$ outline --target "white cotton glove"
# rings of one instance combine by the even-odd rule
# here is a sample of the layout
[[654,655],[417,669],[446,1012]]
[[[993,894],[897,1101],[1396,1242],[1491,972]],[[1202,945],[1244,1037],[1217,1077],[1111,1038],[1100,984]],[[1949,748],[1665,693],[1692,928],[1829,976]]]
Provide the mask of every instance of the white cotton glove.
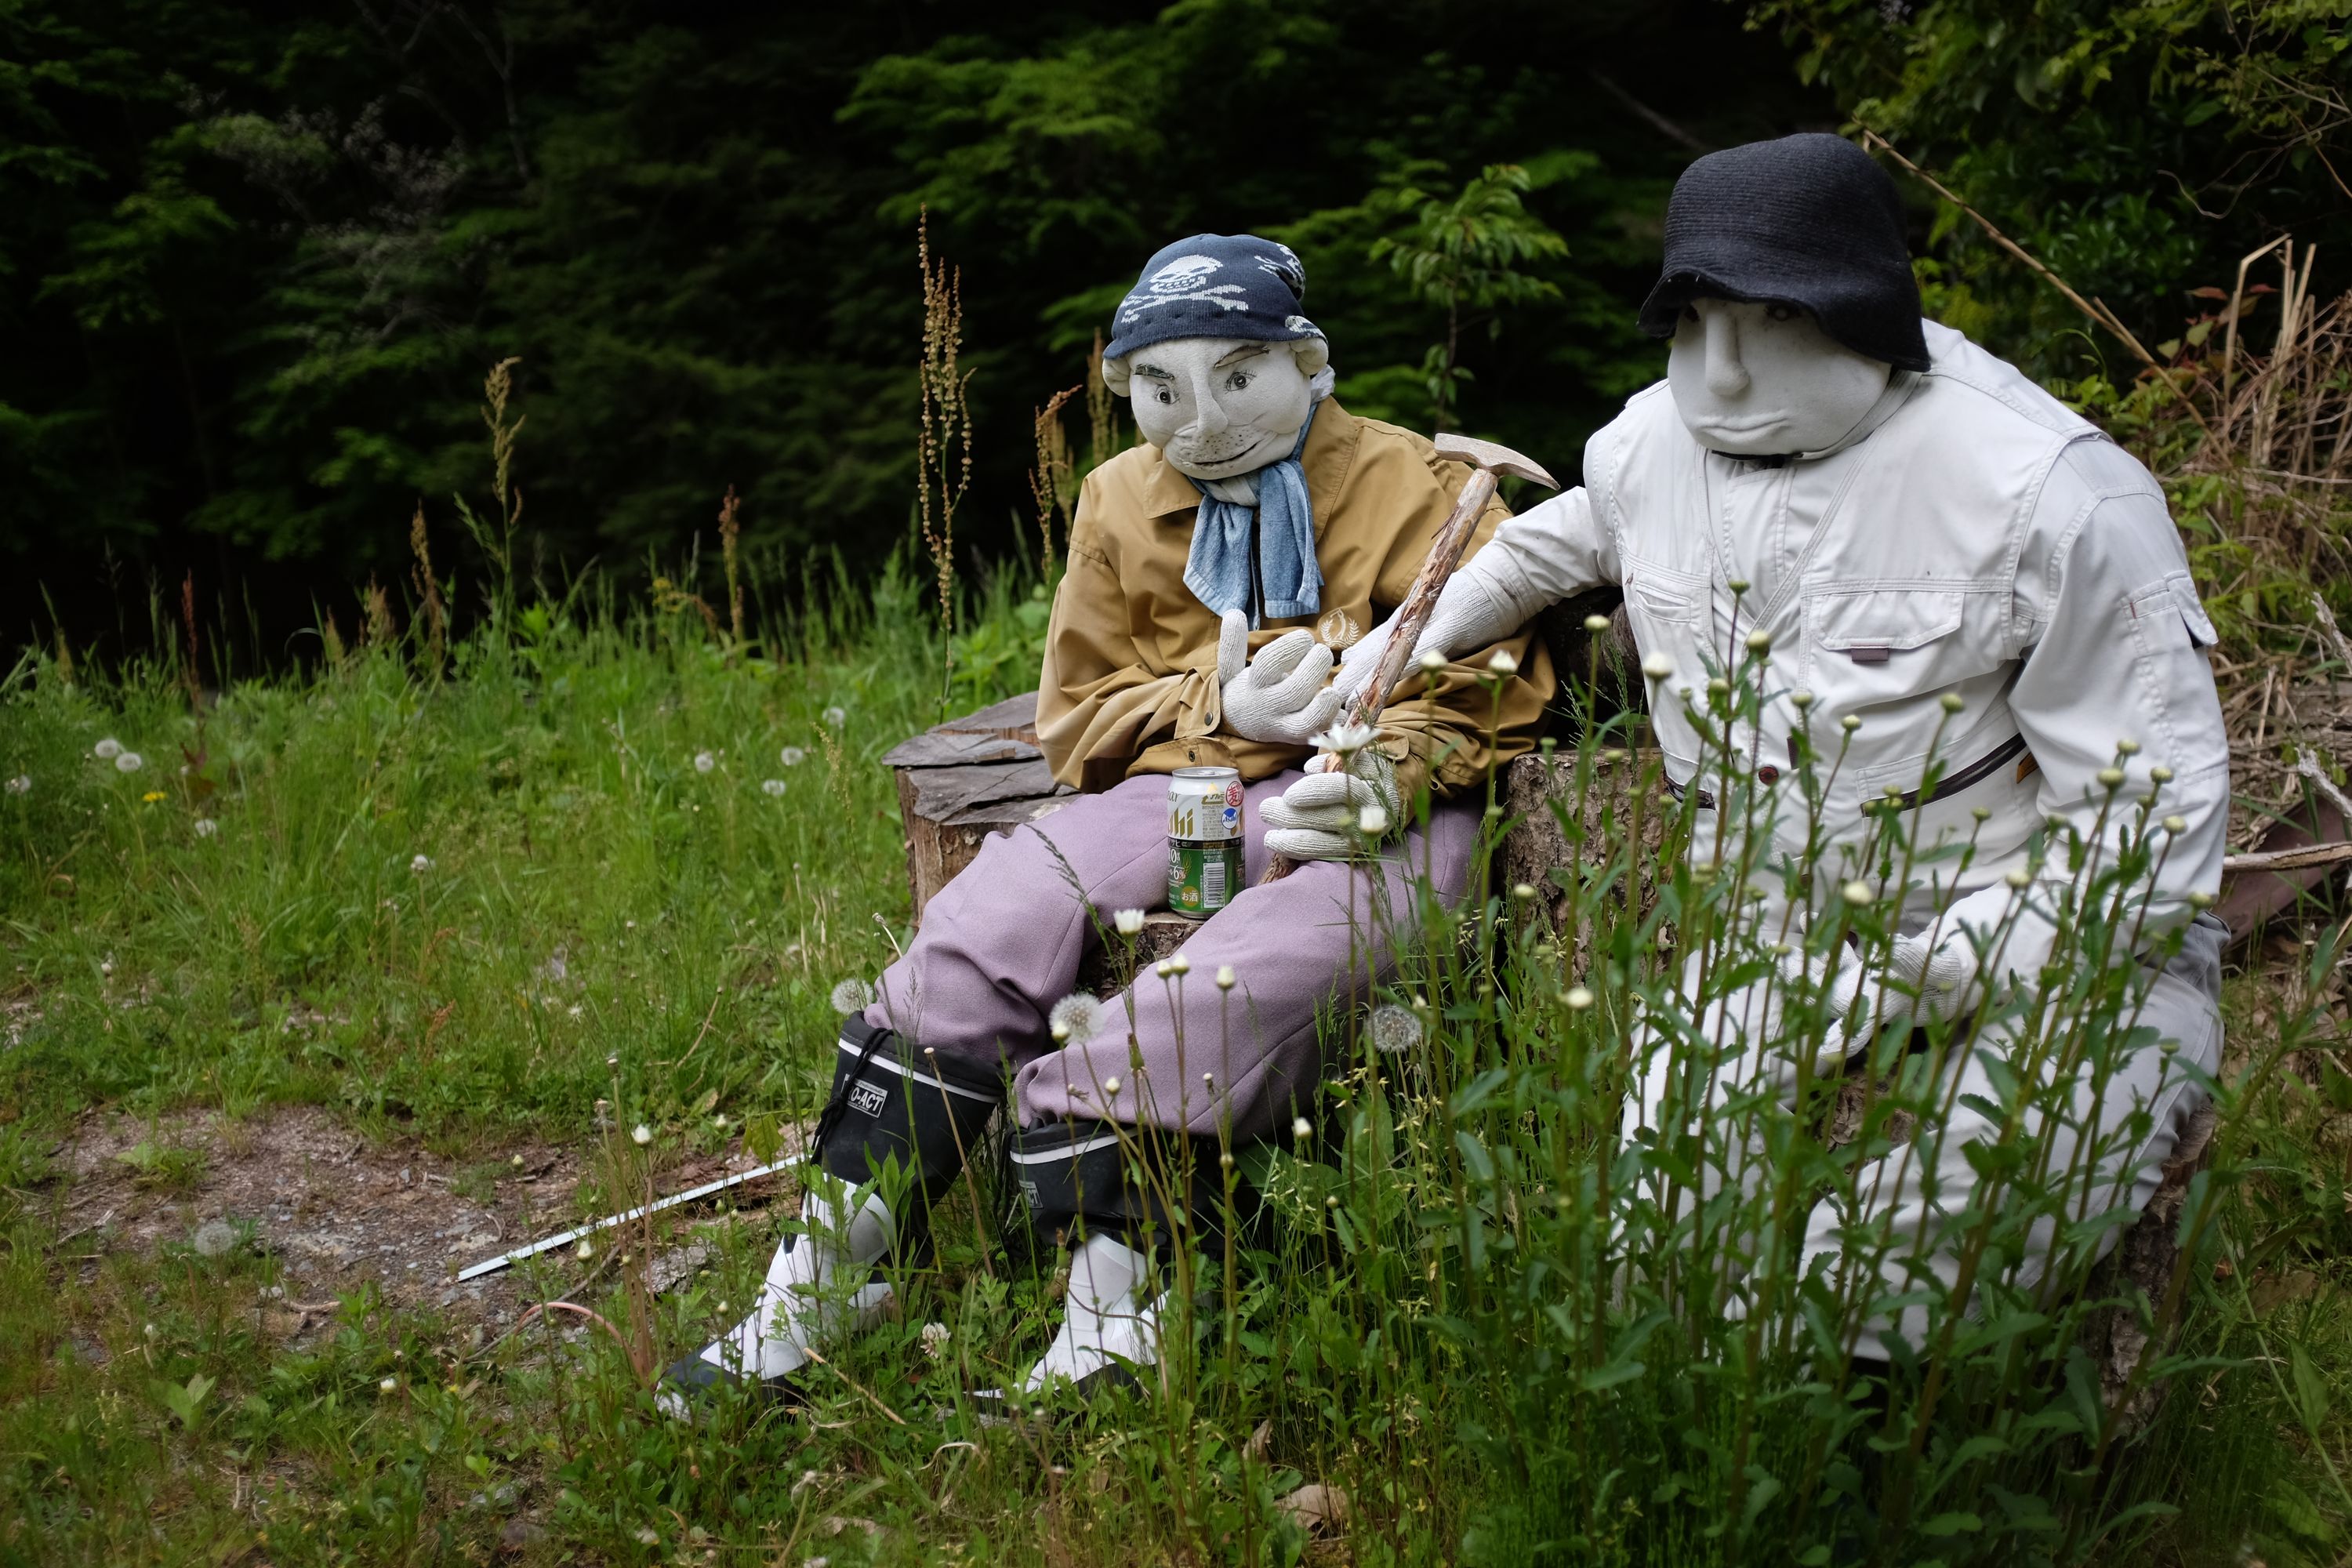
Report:
[[1973,1008],[1981,1000],[1982,989],[1977,979],[1977,966],[1962,942],[1949,942],[1931,950],[1921,937],[1900,937],[1894,942],[1886,965],[1886,976],[1900,988],[1888,998],[1890,1010],[1897,1003],[1921,1024],[1950,1021]]
[[[1356,753],[1344,773],[1330,765],[1338,760],[1318,755],[1306,775],[1263,808],[1262,817],[1269,828],[1265,840],[1270,851],[1297,861],[1346,859],[1374,847],[1402,827],[1394,763],[1383,753],[1368,749]],[[1369,827],[1364,817],[1368,811],[1378,812]]]
[[[1522,606],[1519,595],[1502,593],[1475,572],[1477,559],[1450,579],[1431,613],[1414,649],[1414,662],[1433,651],[1451,659],[1470,653],[1515,634],[1542,605],[1542,601]],[[1381,623],[1344,652],[1333,688],[1344,703],[1352,704],[1369,683],[1387,647],[1392,620]]]
[[1305,746],[1318,733],[1327,730],[1339,710],[1341,698],[1325,684],[1332,665],[1332,654],[1306,628],[1294,629],[1265,646],[1254,659],[1248,656],[1248,619],[1242,611],[1226,611],[1220,634],[1219,662],[1223,730],[1248,741]]

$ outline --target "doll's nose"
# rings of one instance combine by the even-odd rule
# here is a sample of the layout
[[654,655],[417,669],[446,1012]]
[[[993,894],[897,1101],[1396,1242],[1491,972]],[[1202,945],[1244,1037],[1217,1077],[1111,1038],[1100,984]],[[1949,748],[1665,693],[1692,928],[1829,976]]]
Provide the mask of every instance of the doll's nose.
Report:
[[1727,310],[1703,310],[1705,339],[1705,373],[1706,388],[1716,396],[1728,398],[1742,395],[1750,386],[1750,376],[1741,360],[1736,318]]
[[1195,415],[1191,432],[1197,437],[1219,434],[1228,427],[1230,421],[1222,409],[1210,377],[1206,373],[1196,370],[1192,373],[1192,394]]

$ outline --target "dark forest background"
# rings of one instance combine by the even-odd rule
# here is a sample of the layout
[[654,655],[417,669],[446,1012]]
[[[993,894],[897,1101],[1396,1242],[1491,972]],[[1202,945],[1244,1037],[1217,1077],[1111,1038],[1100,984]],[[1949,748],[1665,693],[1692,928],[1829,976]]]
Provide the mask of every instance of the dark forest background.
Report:
[[[1855,0],[1183,0],[1180,5],[924,3],[764,7],[681,0],[0,0],[0,637],[137,645],[151,584],[176,601],[184,576],[257,659],[368,581],[404,584],[420,504],[438,559],[467,570],[453,496],[486,490],[479,384],[492,362],[516,356],[522,565],[557,582],[591,561],[640,576],[708,549],[721,492],[740,489],[747,548],[772,563],[870,569],[909,537],[921,307],[914,235],[927,206],[934,251],[961,268],[978,468],[959,539],[968,561],[1008,557],[1028,528],[1033,408],[1083,378],[1091,335],[1147,253],[1187,231],[1256,229],[1297,247],[1351,406],[1422,426],[1432,418],[1425,363],[1447,313],[1387,249],[1492,164],[1523,169],[1525,226],[1566,243],[1528,252],[1517,285],[1462,311],[1460,422],[1573,471],[1583,437],[1664,362],[1632,328],[1673,177],[1703,149],[1794,130],[1874,126],[2166,355],[2199,341],[2241,255],[2285,230],[2320,245],[2321,298],[2338,292],[2347,225],[2344,0],[2241,4]],[[1910,184],[1931,310],[2057,383],[2128,379],[2137,365],[1973,225]]]

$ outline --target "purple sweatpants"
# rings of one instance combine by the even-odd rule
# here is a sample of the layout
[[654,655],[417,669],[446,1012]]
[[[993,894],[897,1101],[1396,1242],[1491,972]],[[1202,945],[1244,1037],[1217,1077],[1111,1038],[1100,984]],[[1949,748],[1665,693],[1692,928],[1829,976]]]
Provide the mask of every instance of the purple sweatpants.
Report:
[[[1024,1127],[1070,1115],[1213,1133],[1227,1113],[1237,1142],[1267,1136],[1310,1100],[1320,1071],[1316,1025],[1318,1005],[1353,1001],[1394,964],[1388,910],[1411,930],[1413,883],[1423,872],[1449,908],[1462,898],[1476,835],[1477,813],[1471,805],[1438,805],[1426,836],[1414,829],[1373,865],[1307,862],[1281,882],[1257,885],[1268,863],[1260,809],[1303,775],[1294,770],[1247,786],[1244,811],[1247,887],[1183,944],[1190,974],[1163,981],[1145,967],[1129,991],[1105,1003],[1104,1026],[1093,1039],[1055,1049],[1049,1033],[1048,1010],[1072,991],[1095,919],[1108,931],[1115,910],[1164,908],[1168,857],[1165,776],[1138,776],[985,844],[975,861],[932,899],[910,950],[884,973],[866,1020],[942,1053],[1014,1068],[1014,1111]],[[1220,993],[1213,976],[1228,964],[1239,978],[1231,994]]]

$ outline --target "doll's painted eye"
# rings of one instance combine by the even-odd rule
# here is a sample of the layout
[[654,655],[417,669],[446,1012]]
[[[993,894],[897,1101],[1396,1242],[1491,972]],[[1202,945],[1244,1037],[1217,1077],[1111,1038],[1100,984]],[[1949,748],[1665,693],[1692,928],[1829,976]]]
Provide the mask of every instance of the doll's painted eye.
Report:
[[1171,389],[1164,386],[1157,389],[1156,395],[1157,401],[1163,405],[1171,405],[1176,401]]
[[1226,384],[1229,390],[1239,391],[1246,387],[1251,378],[1246,373],[1235,371],[1229,377]]
[[1768,316],[1771,321],[1784,322],[1797,319],[1803,313],[1799,308],[1786,303],[1775,302],[1768,307]]
[[1696,323],[1701,320],[1694,305],[1685,304],[1682,311],[1681,320],[1686,322]]

